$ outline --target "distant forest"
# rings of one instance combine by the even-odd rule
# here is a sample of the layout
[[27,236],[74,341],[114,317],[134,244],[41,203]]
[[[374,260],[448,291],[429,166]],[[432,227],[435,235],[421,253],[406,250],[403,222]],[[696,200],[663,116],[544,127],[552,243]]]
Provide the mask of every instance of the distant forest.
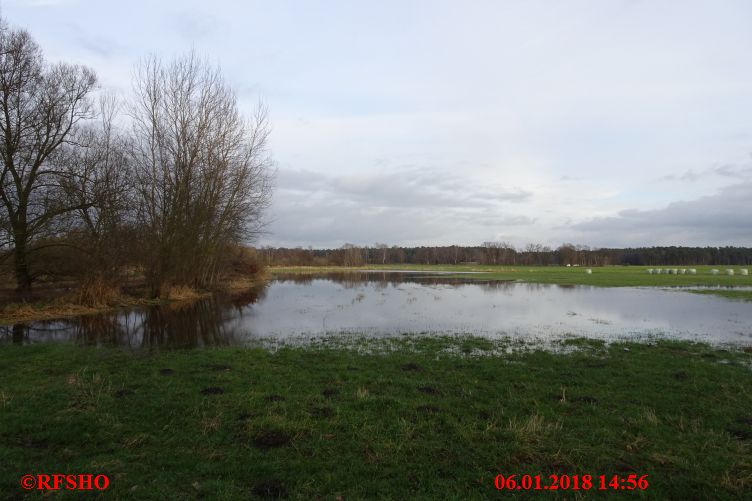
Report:
[[336,249],[275,248],[265,247],[257,249],[265,264],[273,266],[325,266],[329,265],[354,266],[377,264],[456,264],[471,263],[497,265],[560,265],[600,266],[611,265],[640,265],[651,266],[684,265],[752,265],[752,248],[740,247],[654,247],[618,249],[604,248],[595,249],[580,245],[564,244],[555,249],[531,243],[522,250],[504,242],[487,242],[480,246],[401,247],[378,244],[371,246],[359,246],[348,244]]

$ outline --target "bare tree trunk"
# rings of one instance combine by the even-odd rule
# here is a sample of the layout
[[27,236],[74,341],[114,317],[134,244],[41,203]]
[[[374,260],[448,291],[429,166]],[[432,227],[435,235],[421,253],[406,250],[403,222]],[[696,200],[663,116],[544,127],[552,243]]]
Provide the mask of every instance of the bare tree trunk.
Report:
[[19,229],[18,231],[14,231],[15,246],[13,251],[14,257],[14,272],[17,284],[16,292],[21,296],[26,297],[31,293],[32,283],[32,278],[29,267],[26,237],[23,229]]

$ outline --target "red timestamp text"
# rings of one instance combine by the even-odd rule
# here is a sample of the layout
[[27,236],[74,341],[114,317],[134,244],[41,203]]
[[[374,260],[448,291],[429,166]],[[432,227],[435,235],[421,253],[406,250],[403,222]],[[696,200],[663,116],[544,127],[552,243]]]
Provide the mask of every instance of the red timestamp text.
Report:
[[532,490],[541,491],[548,490],[552,491],[563,490],[573,491],[588,490],[614,491],[631,490],[645,490],[649,487],[648,475],[631,474],[627,475],[592,475],[588,474],[580,475],[557,474],[543,475],[516,474],[506,475],[498,474],[493,481],[497,490],[507,490],[511,491]]

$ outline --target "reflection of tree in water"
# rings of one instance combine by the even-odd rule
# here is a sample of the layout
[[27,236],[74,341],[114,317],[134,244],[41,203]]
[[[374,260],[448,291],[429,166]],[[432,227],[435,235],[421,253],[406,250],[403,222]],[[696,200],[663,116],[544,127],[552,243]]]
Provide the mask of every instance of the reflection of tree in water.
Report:
[[[78,339],[78,325],[79,319],[65,319],[63,320],[47,320],[15,324],[11,326],[4,326],[0,327],[0,340],[5,341],[10,341],[15,344],[22,344],[40,342],[58,342],[73,341]],[[88,320],[92,317],[81,317]]]
[[268,285],[268,282],[264,282],[244,291],[235,293],[227,297],[227,301],[235,307],[238,311],[242,311],[243,308],[251,304],[257,303],[265,298]]
[[274,275],[275,280],[284,283],[289,282],[294,284],[307,285],[312,283],[315,278],[321,278],[320,275],[297,274],[291,273],[282,273]]
[[100,345],[133,346],[133,339],[137,325],[137,314],[110,314],[83,316],[74,320],[75,328],[74,340],[78,343],[88,345]]
[[[191,348],[205,346],[221,346],[235,343],[235,335],[224,325],[233,314],[225,299],[209,298],[188,304],[180,303],[155,306],[140,310],[109,314],[83,316],[68,320],[33,322],[27,326],[23,324],[3,327],[0,331],[1,338],[20,344],[31,342],[58,341],[72,341],[84,345],[101,345],[135,347]],[[258,289],[255,295],[246,295],[242,301],[257,300],[263,289]]]
[[493,284],[490,286],[509,287],[515,283],[511,281],[487,280],[478,280],[466,277],[455,277],[443,275],[434,275],[421,273],[378,271],[347,271],[345,272],[326,272],[311,274],[279,273],[274,275],[275,280],[282,283],[291,283],[301,285],[311,284],[315,280],[328,280],[339,284],[348,289],[368,285],[380,289],[390,286],[396,287],[402,284],[441,285],[486,284]]
[[482,290],[485,292],[497,292],[499,291],[510,292],[516,287],[520,285],[519,283],[512,281],[479,281],[474,283]]
[[26,337],[26,326],[23,324],[16,324],[12,326],[2,326],[3,339],[7,339],[10,338],[13,344],[23,344]]
[[246,306],[264,298],[267,289],[265,284],[231,296],[213,297],[189,303],[175,303],[116,313],[83,316],[66,320],[44,321],[0,327],[0,340],[21,344],[32,342],[57,341],[72,341],[84,345],[108,345],[112,346],[186,348],[235,344],[234,334],[225,324]]
[[225,322],[228,318],[225,314],[226,304],[213,297],[186,304],[163,305],[150,308],[143,313],[141,347],[160,347],[191,348],[203,346],[221,346],[234,344],[234,336],[225,326]]

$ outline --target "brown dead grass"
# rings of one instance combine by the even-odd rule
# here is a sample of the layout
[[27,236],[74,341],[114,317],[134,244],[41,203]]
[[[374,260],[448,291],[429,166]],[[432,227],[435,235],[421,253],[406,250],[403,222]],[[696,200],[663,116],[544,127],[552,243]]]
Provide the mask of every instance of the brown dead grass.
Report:
[[236,291],[243,291],[251,289],[259,285],[260,281],[257,277],[249,278],[251,277],[235,277],[228,280],[221,284],[221,289],[227,291],[231,292]]
[[110,308],[95,307],[69,303],[63,304],[56,304],[34,305],[26,303],[12,303],[4,306],[0,312],[0,324],[13,324],[41,320],[49,320],[59,318],[92,314],[101,312]]
[[[103,313],[120,308],[163,304],[167,307],[176,308],[190,304],[194,301],[210,296],[212,292],[199,290],[186,286],[168,286],[163,288],[164,292],[159,299],[148,299],[141,294],[146,294],[145,290],[131,288],[131,294],[127,294],[118,286],[103,280],[93,279],[77,287],[71,283],[72,290],[64,294],[51,297],[41,297],[31,302],[23,301],[0,304],[0,325],[4,325]],[[253,278],[238,277],[227,280],[216,290],[234,293],[251,290],[267,277],[257,276]]]
[[195,300],[205,296],[206,294],[196,290],[197,289],[182,285],[175,285],[168,287],[163,298],[172,301],[182,301]]
[[76,291],[73,303],[85,306],[95,307],[112,306],[122,303],[122,295],[120,289],[109,282],[101,278],[96,278],[85,282]]

